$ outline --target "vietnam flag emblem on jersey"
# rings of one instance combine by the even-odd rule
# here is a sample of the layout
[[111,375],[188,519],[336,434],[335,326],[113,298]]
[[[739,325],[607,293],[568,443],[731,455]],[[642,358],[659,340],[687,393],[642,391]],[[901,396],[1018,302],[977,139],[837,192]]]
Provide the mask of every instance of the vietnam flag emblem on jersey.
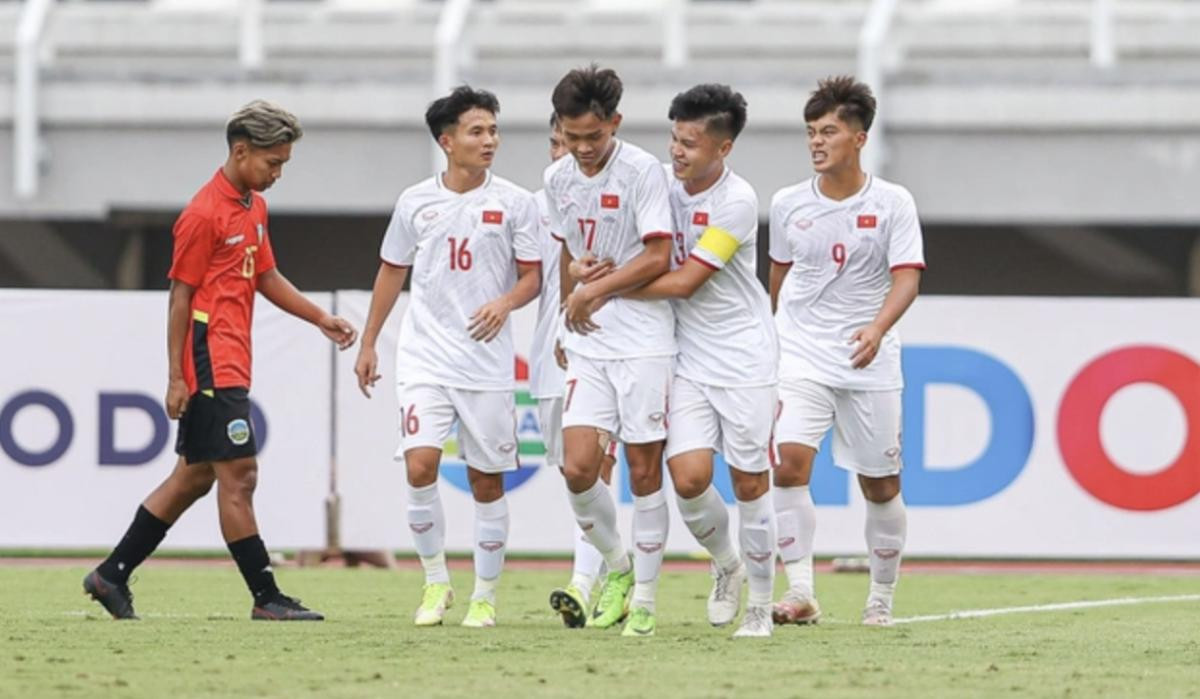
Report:
[[709,222],[709,216],[707,212],[694,212],[693,217],[693,225],[702,226],[707,226]]
[[857,228],[863,229],[861,228],[874,229],[877,225],[877,217],[872,214],[861,214],[857,216]]
[[498,224],[502,223],[503,215],[502,211],[496,210],[484,210],[482,213],[482,223]]
[[615,209],[619,208],[619,196],[615,194],[601,194],[600,204],[602,208]]

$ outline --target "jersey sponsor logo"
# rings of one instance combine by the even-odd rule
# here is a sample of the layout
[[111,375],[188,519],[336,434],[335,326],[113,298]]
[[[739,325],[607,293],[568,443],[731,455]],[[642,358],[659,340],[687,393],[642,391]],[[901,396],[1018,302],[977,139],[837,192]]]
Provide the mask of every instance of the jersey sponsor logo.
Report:
[[857,216],[857,228],[864,229],[874,229],[877,225],[877,217],[872,214],[861,214]]
[[422,220],[426,221],[430,221],[439,216],[439,212],[431,209],[426,211],[421,214]]
[[249,440],[251,434],[249,424],[246,419],[238,418],[229,422],[226,429],[228,437],[233,444],[238,446],[245,445]]
[[806,230],[812,227],[814,221],[807,219],[798,219],[793,222],[794,227],[800,230]]
[[619,196],[615,194],[601,194],[600,204],[601,208],[614,209],[619,208]]
[[225,241],[225,245],[234,245],[238,243],[243,241],[245,236],[242,234],[239,234],[228,237]]
[[709,216],[707,212],[701,212],[694,212],[692,221],[693,225],[704,226],[709,225]]
[[498,224],[502,223],[503,217],[503,212],[498,210],[484,210],[482,213],[482,222],[486,224]]

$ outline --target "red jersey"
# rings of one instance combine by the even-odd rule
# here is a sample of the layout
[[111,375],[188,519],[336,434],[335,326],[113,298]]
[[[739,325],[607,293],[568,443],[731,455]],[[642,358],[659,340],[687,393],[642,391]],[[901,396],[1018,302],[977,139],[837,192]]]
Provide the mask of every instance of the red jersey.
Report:
[[168,277],[195,287],[190,310],[191,318],[184,346],[183,371],[190,393],[217,388],[242,387],[249,389],[251,382],[251,324],[258,276],[276,266],[268,235],[266,202],[260,195],[252,192],[243,197],[219,169],[212,179],[196,193],[175,223],[173,261]]

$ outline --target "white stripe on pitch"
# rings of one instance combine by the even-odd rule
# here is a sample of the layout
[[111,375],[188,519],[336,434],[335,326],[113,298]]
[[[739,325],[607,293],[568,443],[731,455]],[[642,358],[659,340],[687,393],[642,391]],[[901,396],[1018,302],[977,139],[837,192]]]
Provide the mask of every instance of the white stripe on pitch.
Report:
[[1193,602],[1200,601],[1200,593],[1180,595],[1149,597],[1132,597],[1023,606],[957,611],[944,614],[918,616],[894,619],[893,623],[898,624],[979,618],[1011,614],[1070,610],[1113,606],[1173,602]]

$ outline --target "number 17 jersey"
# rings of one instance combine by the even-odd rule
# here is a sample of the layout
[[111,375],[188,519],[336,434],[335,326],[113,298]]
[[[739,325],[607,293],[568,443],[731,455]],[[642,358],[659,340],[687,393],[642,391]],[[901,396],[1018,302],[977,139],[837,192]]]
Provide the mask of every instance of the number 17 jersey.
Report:
[[[658,238],[674,238],[666,175],[657,159],[634,145],[615,139],[604,169],[590,177],[581,172],[574,157],[564,157],[547,167],[544,178],[552,236],[564,242],[575,260],[590,254],[599,259],[611,258],[620,268],[645,250],[645,242]],[[671,356],[675,354],[674,316],[668,300],[649,301],[615,298],[608,301],[592,318],[600,329],[585,336],[567,332],[563,343],[566,349],[594,359],[622,359],[644,357]]]

